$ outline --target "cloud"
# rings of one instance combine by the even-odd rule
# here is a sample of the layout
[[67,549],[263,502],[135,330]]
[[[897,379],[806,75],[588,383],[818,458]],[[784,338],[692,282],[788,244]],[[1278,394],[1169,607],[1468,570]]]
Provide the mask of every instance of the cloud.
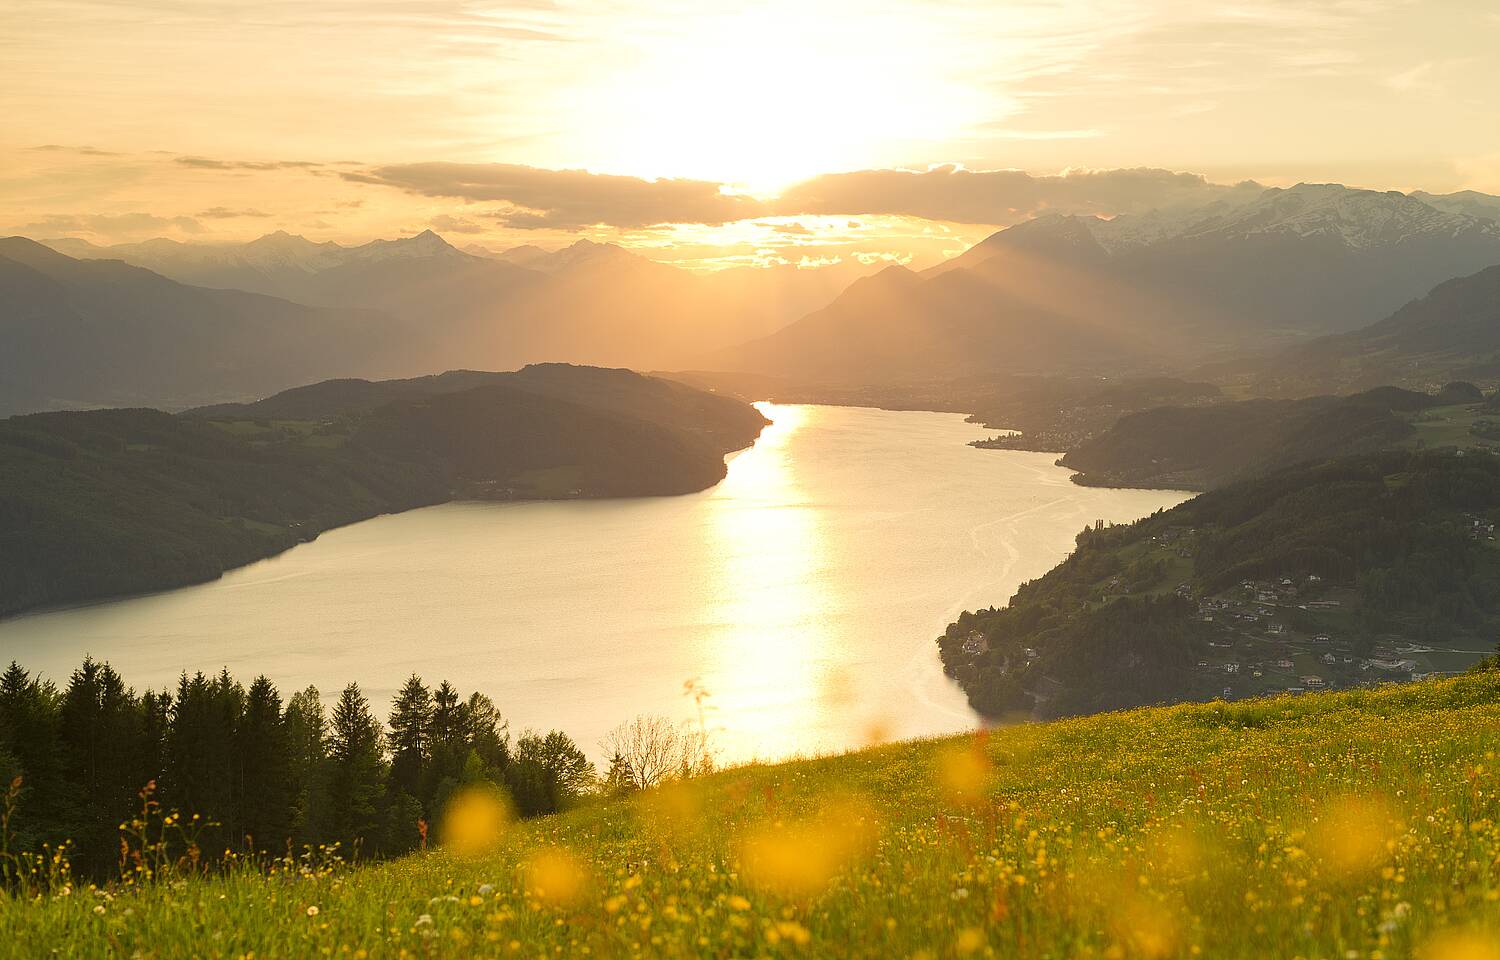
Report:
[[237,210],[220,206],[198,212],[195,217],[202,219],[266,218],[272,215],[258,210],[250,209]]
[[1385,82],[1388,87],[1399,92],[1428,91],[1434,90],[1438,87],[1432,76],[1435,65],[1431,62],[1424,62],[1408,69],[1387,77]]
[[777,233],[789,236],[812,236],[815,232],[803,223],[794,221],[789,223],[757,223],[756,225],[772,230]]
[[310,169],[320,167],[324,164],[308,161],[250,161],[224,160],[188,155],[175,157],[174,162],[180,165],[201,169],[222,170],[254,170],[263,171],[287,169]]
[[463,234],[476,234],[486,232],[487,228],[483,225],[474,221],[459,217],[444,214],[432,217],[429,222],[430,226],[440,231]]
[[1174,206],[1208,203],[1234,190],[1259,190],[1259,184],[1232,186],[1211,183],[1199,175],[1158,169],[1074,170],[1047,177],[1014,170],[976,171],[946,164],[925,170],[879,169],[821,175],[793,186],[772,201],[729,192],[724,184],[699,180],[654,180],[516,165],[428,162],[385,166],[339,175],[347,181],[391,187],[417,195],[506,204],[481,214],[508,228],[576,230],[596,226],[637,229],[668,224],[716,225],[767,216],[838,215],[890,215],[962,223],[1006,225],[1046,212],[1116,215]]
[[33,152],[65,152],[83,156],[112,157],[124,156],[121,153],[99,149],[88,145],[75,145],[46,144],[28,148]]
[[421,196],[457,198],[475,202],[500,202],[510,205],[491,214],[504,226],[517,229],[577,229],[600,225],[632,229],[671,223],[723,224],[756,216],[764,206],[753,198],[727,193],[718,182],[684,179],[648,180],[634,177],[598,174],[580,170],[551,170],[512,164],[476,164],[429,162],[376,167],[364,172],[339,174],[346,180],[392,187]]
[[85,233],[112,239],[125,239],[174,231],[189,234],[202,233],[202,226],[196,219],[186,216],[163,217],[143,212],[117,214],[50,215],[20,228],[20,232],[28,236],[53,237],[68,234]]
[[818,176],[788,189],[775,203],[780,214],[896,215],[951,222],[1007,225],[1045,212],[1112,215],[1143,212],[1160,207],[1207,203],[1235,189],[1259,189],[1258,185],[1227,186],[1209,183],[1203,176],[1157,169],[1076,170],[1053,176],[1037,176],[1014,170],[972,171],[952,164],[921,171],[881,169]]

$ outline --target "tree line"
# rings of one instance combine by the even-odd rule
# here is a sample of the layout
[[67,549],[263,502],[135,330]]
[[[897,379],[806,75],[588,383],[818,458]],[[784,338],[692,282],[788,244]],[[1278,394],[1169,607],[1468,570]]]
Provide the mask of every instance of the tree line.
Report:
[[414,674],[394,700],[387,726],[378,720],[358,685],[351,682],[328,707],[314,686],[284,698],[264,675],[245,686],[229,674],[182,676],[174,690],[135,692],[110,665],[87,658],[61,688],[13,663],[0,676],[0,794],[9,783],[3,841],[6,852],[41,851],[67,843],[75,872],[106,876],[120,857],[120,830],[148,801],[193,825],[193,842],[207,853],[230,851],[277,855],[327,847],[350,859],[398,855],[425,845],[428,824],[436,824],[449,797],[461,786],[485,783],[507,791],[518,814],[531,817],[564,809],[592,790],[597,779],[592,762],[566,734],[524,732],[514,740],[493,701],[478,692],[464,698],[446,680],[432,689]]

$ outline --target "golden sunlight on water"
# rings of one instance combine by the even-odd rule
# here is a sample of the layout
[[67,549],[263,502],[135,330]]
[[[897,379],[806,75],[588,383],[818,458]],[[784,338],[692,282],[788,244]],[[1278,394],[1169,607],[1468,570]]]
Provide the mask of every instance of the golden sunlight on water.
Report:
[[592,753],[607,730],[641,713],[706,724],[723,758],[732,760],[846,749],[872,740],[952,732],[976,724],[958,689],[941,674],[933,639],[960,610],[1005,602],[1020,582],[1042,574],[1067,554],[1079,529],[1095,520],[1128,521],[1184,499],[1173,492],[1078,488],[1048,454],[975,450],[966,443],[986,433],[955,415],[831,407],[762,405],[774,422],[752,448],[731,457],[727,478],[715,488],[688,496],[606,501],[449,504],[358,523],[202,586],[0,621],[0,655],[61,681],[86,653],[112,662],[136,688],[172,685],[181,671],[229,669],[245,682],[263,671],[287,693],[314,683],[329,698],[348,681],[358,681],[380,711],[411,672],[491,695],[517,733],[526,727],[564,730]]
[[713,666],[701,682],[713,697],[711,716],[756,716],[759,737],[773,742],[796,743],[799,731],[808,728],[819,705],[818,680],[819,644],[830,642],[828,635],[801,629],[816,622],[818,609],[818,571],[823,565],[824,544],[819,531],[817,511],[809,508],[797,486],[797,475],[785,449],[808,415],[808,408],[759,405],[772,422],[754,448],[730,460],[727,477],[712,497],[708,526],[709,546],[723,561],[710,568],[716,576],[705,589],[714,607],[710,620],[722,631],[715,640]]

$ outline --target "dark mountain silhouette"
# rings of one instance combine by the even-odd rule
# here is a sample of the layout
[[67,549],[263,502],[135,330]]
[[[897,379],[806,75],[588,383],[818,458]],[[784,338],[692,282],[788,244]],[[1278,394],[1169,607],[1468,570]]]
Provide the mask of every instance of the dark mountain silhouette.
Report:
[[269,392],[318,375],[394,373],[402,361],[393,346],[410,338],[399,322],[370,311],[313,307],[259,294],[188,286],[119,261],[78,261],[25,238],[12,237],[0,241],[0,412],[151,402],[166,406],[184,406],[209,399]]

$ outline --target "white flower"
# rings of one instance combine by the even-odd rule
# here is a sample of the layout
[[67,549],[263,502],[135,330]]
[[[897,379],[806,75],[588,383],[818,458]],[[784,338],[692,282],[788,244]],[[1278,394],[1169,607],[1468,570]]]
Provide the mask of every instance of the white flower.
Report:
[[105,913],[105,907],[101,904],[93,906],[93,913],[101,915]]
[[482,896],[488,896],[492,894],[494,890],[494,885],[486,883],[481,885],[478,889],[478,894]]
[[424,913],[418,917],[414,925],[415,926],[419,927],[432,925],[433,921],[432,916]]
[[320,911],[319,907],[315,905],[307,907],[306,913],[308,917],[317,917]]

